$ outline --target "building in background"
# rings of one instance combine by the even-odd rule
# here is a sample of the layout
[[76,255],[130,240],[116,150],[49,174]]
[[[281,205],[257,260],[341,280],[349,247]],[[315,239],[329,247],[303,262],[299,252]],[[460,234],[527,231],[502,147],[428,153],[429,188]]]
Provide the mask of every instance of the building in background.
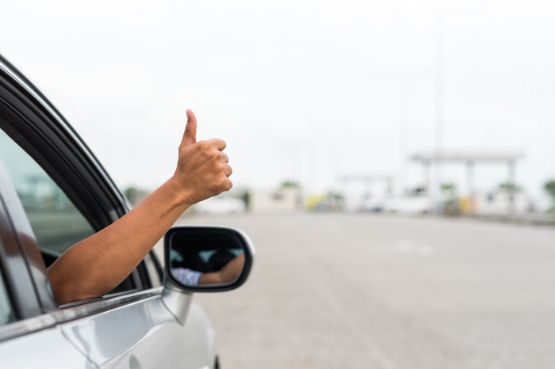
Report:
[[284,186],[274,191],[252,191],[250,197],[249,211],[256,213],[283,213],[300,211],[304,210],[303,196],[300,186]]

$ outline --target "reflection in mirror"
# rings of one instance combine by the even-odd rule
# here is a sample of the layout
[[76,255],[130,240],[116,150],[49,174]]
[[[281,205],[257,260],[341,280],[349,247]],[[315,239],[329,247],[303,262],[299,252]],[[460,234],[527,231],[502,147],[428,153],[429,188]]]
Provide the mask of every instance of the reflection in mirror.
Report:
[[168,257],[169,265],[169,271],[175,281],[186,287],[230,285],[238,280],[244,268],[245,260],[244,247],[238,239],[225,234],[215,234],[211,232],[185,232],[183,233],[175,233],[171,238]]
[[[194,259],[203,261],[204,265],[200,266],[195,262],[196,266],[190,265],[179,253],[174,250],[170,256],[176,265],[182,264],[182,266],[171,266],[171,273],[175,279],[184,285],[191,286],[217,284],[229,284],[234,282],[239,276],[244,264],[244,256],[241,250],[230,250],[223,251],[209,250],[201,252],[194,256]],[[210,267],[215,264],[212,259],[218,260],[225,259],[223,264],[219,263],[217,268]]]

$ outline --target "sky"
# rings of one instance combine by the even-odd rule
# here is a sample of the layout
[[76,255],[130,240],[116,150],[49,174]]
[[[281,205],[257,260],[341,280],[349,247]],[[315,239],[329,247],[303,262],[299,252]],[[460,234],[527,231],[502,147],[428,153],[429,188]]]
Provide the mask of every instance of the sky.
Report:
[[[119,186],[137,185],[152,189],[170,177],[175,167],[178,146],[184,128],[186,107],[194,110],[199,120],[199,139],[218,137],[227,140],[236,185],[269,190],[285,179],[299,180],[310,193],[338,187],[338,178],[344,175],[392,175],[412,187],[423,182],[422,168],[405,159],[415,152],[435,150],[438,105],[442,114],[441,147],[446,151],[520,151],[526,154],[517,169],[517,181],[537,198],[546,179],[555,177],[555,47],[555,4],[551,1],[484,0],[420,1],[254,1],[83,1],[44,1],[3,3],[0,25],[0,51],[39,87],[84,138]],[[476,170],[476,187],[485,192],[505,180],[507,169],[503,166],[481,165]],[[464,167],[449,165],[441,170],[442,181],[457,183],[464,192]]]

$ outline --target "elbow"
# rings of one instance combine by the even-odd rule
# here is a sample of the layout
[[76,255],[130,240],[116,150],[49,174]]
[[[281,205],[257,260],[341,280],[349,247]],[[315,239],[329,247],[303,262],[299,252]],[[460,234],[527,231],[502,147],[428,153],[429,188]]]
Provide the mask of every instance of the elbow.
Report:
[[60,305],[66,304],[79,301],[91,299],[99,297],[99,295],[95,293],[88,287],[81,284],[78,278],[72,278],[71,276],[65,275],[55,268],[50,268],[48,271],[48,276],[54,298],[56,302]]

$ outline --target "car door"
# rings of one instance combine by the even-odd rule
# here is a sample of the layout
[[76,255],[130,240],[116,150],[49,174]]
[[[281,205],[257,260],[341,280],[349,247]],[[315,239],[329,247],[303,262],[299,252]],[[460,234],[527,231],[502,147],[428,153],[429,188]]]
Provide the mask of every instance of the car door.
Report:
[[191,304],[191,295],[179,294],[181,313],[177,314],[169,309],[161,287],[153,286],[144,262],[112,293],[96,300],[58,306],[53,300],[46,274],[46,264],[50,264],[72,243],[108,225],[127,211],[124,200],[96,160],[75,133],[46,99],[12,67],[0,58],[0,160],[7,162],[6,193],[13,185],[7,212],[17,214],[18,221],[12,225],[19,238],[19,245],[28,251],[21,256],[30,266],[30,278],[38,306],[31,315],[51,322],[56,332],[92,366],[103,368],[211,368],[214,361],[213,333],[208,320],[200,308]]
[[[20,231],[25,230],[21,223],[23,214],[17,207],[18,200],[15,193],[8,180],[4,169],[0,164],[0,368],[90,368],[90,362],[76,348],[73,344],[66,339],[61,329],[57,326],[54,312],[54,304],[42,304],[35,289],[35,281],[39,281],[41,273],[45,282],[45,270],[33,262],[33,254],[28,258],[23,254],[30,251],[24,242],[26,233],[16,233],[14,225],[18,225]],[[30,276],[34,273],[35,279]],[[13,210],[10,214],[8,208]]]

